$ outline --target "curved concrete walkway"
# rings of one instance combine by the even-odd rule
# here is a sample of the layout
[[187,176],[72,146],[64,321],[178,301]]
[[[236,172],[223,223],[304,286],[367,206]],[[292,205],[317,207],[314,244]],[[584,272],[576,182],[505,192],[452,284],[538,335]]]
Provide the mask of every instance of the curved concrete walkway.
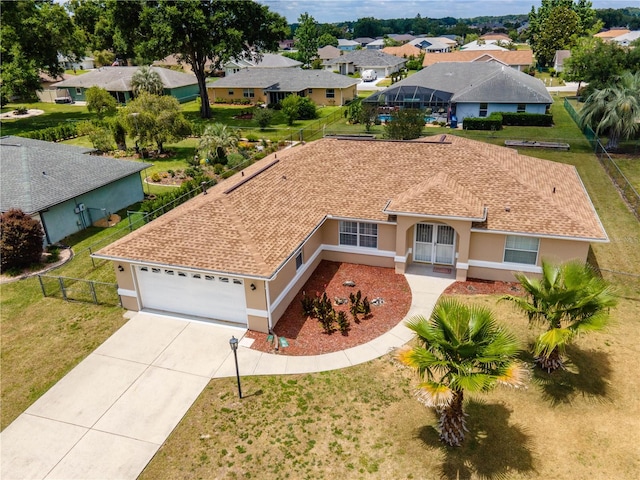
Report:
[[[235,376],[235,364],[228,342],[232,335],[240,338],[245,334],[243,329],[144,313],[138,313],[22,414],[0,434],[1,450],[0,476],[3,480],[26,479],[135,479],[140,473],[212,378]],[[239,348],[238,359],[241,376],[306,373],[349,367],[377,358],[406,343],[414,336],[402,323],[373,341],[343,351],[322,355],[305,357],[268,354],[246,348]],[[429,316],[435,303],[442,292],[454,280],[448,276],[425,276],[410,270],[406,277],[412,291],[412,303],[408,317],[418,314]]]

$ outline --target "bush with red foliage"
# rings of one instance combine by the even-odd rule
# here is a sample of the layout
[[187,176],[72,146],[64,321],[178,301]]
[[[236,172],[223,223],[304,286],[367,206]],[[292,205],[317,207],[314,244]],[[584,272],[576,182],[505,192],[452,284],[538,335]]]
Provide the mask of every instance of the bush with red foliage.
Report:
[[26,214],[22,211],[18,209],[12,209],[0,215],[0,228],[1,232],[0,249],[0,267],[2,271],[10,269],[23,267],[40,261],[43,251],[43,231],[40,223]]

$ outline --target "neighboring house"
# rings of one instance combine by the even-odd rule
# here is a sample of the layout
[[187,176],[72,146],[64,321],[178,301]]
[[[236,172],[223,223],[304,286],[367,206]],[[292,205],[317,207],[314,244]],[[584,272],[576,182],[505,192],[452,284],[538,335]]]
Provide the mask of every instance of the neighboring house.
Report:
[[374,70],[378,78],[382,78],[387,77],[403,68],[406,63],[406,59],[397,57],[378,51],[365,49],[348,53],[327,62],[325,69],[338,72],[343,75],[347,75],[357,72],[361,73],[366,70]]
[[409,44],[419,48],[424,51],[428,53],[443,53],[450,52],[452,47],[450,40],[437,37],[420,37],[422,38],[417,38],[409,42]]
[[594,34],[594,37],[602,39],[604,41],[608,41],[625,34],[629,34],[630,30],[623,28],[612,28],[612,29]]
[[488,40],[486,41],[476,41],[470,42],[461,46],[460,49],[464,51],[506,51],[509,49],[496,45],[497,40]]
[[553,67],[555,71],[559,73],[564,71],[564,61],[571,56],[571,50],[557,50],[554,56],[553,63]]
[[367,44],[365,47],[368,50],[381,50],[386,47],[385,46],[385,40],[384,38],[380,38],[373,41]]
[[640,31],[631,31],[613,38],[610,41],[614,42],[621,46],[626,47],[630,46],[632,43],[640,38]]
[[526,71],[534,63],[532,50],[520,50],[510,51],[492,51],[488,52],[468,51],[458,51],[447,53],[438,54],[428,53],[424,55],[423,66],[429,66],[437,63],[446,62],[494,62],[511,67],[519,71]]
[[338,39],[338,48],[343,51],[353,51],[357,49],[360,45],[358,42],[350,40],[344,39]]
[[253,103],[276,104],[290,94],[308,97],[318,105],[343,105],[357,97],[356,87],[358,80],[322,70],[306,70],[295,68],[264,69],[260,68],[251,68],[242,70],[234,74],[207,85],[208,95],[211,103],[218,101],[230,102],[235,99],[248,99]]
[[502,42],[511,43],[512,41],[508,34],[500,33],[490,32],[492,33],[487,33],[481,36],[480,35],[480,39],[487,41],[500,41]]
[[14,208],[19,209],[41,222],[45,233],[45,244],[52,244],[91,225],[98,220],[144,199],[140,173],[151,164],[122,160],[109,157],[89,155],[92,149],[13,136],[0,137],[0,152],[1,170],[0,211],[5,212]]
[[322,61],[322,65],[325,66],[327,62],[336,58],[337,58],[342,54],[341,50],[331,45],[328,45],[318,49],[318,58]]
[[[163,59],[159,60],[153,62],[153,66],[172,69],[180,68],[186,73],[193,73],[192,66],[187,62],[183,62],[179,61],[177,55],[169,55]],[[205,62],[205,71],[212,71],[214,64],[208,58]]]
[[423,53],[421,49],[408,43],[401,46],[391,47],[385,47],[382,52],[387,54],[406,59],[408,59],[412,57],[416,59]]
[[84,57],[77,61],[73,60],[69,57],[58,54],[58,60],[65,70],[90,70],[95,68],[94,61],[93,57]]
[[[133,98],[131,83],[132,76],[140,68],[136,66],[126,67],[102,67],[84,74],[72,77],[64,81],[53,84],[52,87],[59,89],[67,89],[74,101],[86,101],[85,93],[88,88],[95,86],[106,89],[119,103],[126,103]],[[159,74],[164,86],[164,94],[176,97],[181,103],[195,99],[199,93],[198,84],[195,75],[180,72],[165,68],[151,66],[151,69]]]
[[414,36],[409,34],[389,34],[388,37],[393,40],[401,43],[404,44],[413,40],[417,37]]
[[491,62],[485,63],[438,63],[428,67],[381,91],[377,92],[364,100],[364,102],[387,107],[412,108],[426,108],[456,116],[459,123],[467,117],[485,117],[494,112],[522,112],[543,114],[553,102],[542,81],[511,68]]
[[554,261],[586,260],[591,242],[608,242],[607,235],[574,166],[520,155],[517,151],[456,136],[440,135],[410,142],[325,138],[271,155],[180,206],[97,252],[93,256],[113,262],[123,306],[130,310],[147,310],[226,321],[264,333],[272,329],[292,301],[300,302],[299,291],[322,259],[326,260],[389,267],[402,275],[416,265],[438,266],[462,282],[468,278],[514,281],[513,272],[540,273],[542,258]]
[[243,57],[232,59],[224,65],[225,76],[229,76],[245,68],[298,68],[304,65],[300,62],[284,56],[277,54],[264,53],[259,57]]
[[370,37],[359,37],[352,40],[355,42],[357,42],[360,46],[364,48],[368,44],[374,41],[375,41],[375,39]]
[[279,43],[279,49],[284,50],[290,50],[294,47],[295,41],[296,40],[291,39],[287,39],[280,42]]

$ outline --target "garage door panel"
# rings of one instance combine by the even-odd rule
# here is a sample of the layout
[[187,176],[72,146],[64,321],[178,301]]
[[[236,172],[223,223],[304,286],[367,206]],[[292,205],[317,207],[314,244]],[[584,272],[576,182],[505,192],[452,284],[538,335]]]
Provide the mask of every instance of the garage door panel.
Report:
[[183,314],[229,321],[246,324],[246,303],[242,279],[212,275],[198,274],[176,270],[146,267],[138,267],[136,271],[141,300],[143,308],[161,310]]

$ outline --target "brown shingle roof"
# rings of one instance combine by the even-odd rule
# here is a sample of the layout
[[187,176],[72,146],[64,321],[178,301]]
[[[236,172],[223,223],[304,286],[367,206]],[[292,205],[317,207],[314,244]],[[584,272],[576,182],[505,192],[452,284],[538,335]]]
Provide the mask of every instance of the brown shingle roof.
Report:
[[626,29],[612,29],[607,31],[606,31],[595,34],[594,37],[600,38],[603,39],[609,39],[614,38],[621,35],[626,34],[630,32],[630,30]]
[[421,55],[422,51],[417,47],[407,43],[401,46],[392,46],[383,48],[382,52],[399,57],[404,58],[408,58],[412,56],[417,57]]
[[460,51],[445,53],[426,53],[423,62],[423,66],[428,66],[442,62],[462,62],[485,61],[490,61],[492,57],[497,60],[511,66],[522,65],[529,65],[533,64],[533,52],[529,50],[501,51]]
[[[102,256],[264,277],[270,277],[327,215],[384,222],[388,217],[384,209],[429,215],[479,219],[477,225],[488,230],[598,240],[607,238],[574,166],[522,156],[517,151],[454,136],[447,136],[445,143],[362,141],[327,138],[278,153],[278,162],[251,178],[273,160],[273,155],[244,170],[244,177],[238,174],[127,236],[102,249],[98,255]],[[485,206],[488,213],[486,221],[482,222]]]

